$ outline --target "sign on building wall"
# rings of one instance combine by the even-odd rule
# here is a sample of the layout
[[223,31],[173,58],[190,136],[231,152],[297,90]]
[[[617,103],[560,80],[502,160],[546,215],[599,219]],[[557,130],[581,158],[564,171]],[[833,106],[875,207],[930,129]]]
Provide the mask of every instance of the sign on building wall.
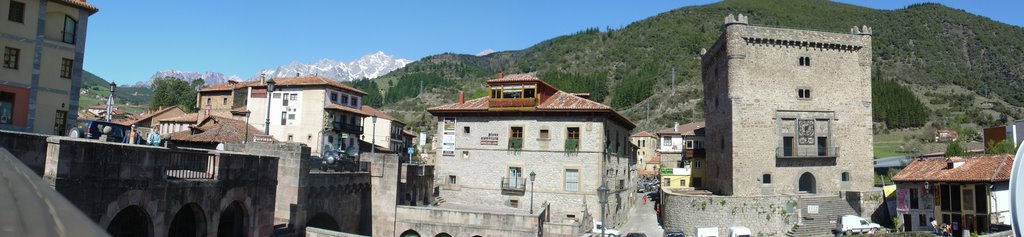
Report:
[[499,135],[496,133],[488,133],[487,136],[481,137],[480,141],[480,145],[498,145]]
[[455,136],[456,122],[456,118],[452,117],[443,117],[443,122],[442,141],[441,139],[442,147],[442,156],[455,156]]

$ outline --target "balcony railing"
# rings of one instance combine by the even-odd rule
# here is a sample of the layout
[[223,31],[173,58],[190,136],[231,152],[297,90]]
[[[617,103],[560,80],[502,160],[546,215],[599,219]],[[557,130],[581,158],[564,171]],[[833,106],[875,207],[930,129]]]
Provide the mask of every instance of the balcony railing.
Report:
[[516,99],[489,99],[489,107],[493,108],[502,107],[532,107],[537,105],[537,98],[518,98]]
[[839,147],[838,146],[834,147],[827,147],[824,149],[815,149],[813,153],[806,152],[802,154],[796,149],[785,149],[782,147],[778,147],[776,151],[776,157],[779,158],[833,158],[838,156],[839,151]]
[[702,148],[698,149],[686,149],[685,151],[686,157],[705,157],[706,153],[706,150]]
[[503,177],[501,182],[501,186],[502,194],[521,195],[525,193],[525,186],[526,180],[522,177]]
[[358,135],[361,135],[363,132],[363,126],[357,125],[359,124],[350,123],[346,123],[338,121],[335,121],[331,123],[331,125],[333,130],[344,133],[350,133]]
[[565,152],[570,153],[575,153],[579,151],[580,143],[579,139],[566,139],[565,144]]
[[513,138],[509,138],[509,141],[508,146],[509,150],[518,151],[522,149],[523,145],[523,138],[519,137],[511,137]]

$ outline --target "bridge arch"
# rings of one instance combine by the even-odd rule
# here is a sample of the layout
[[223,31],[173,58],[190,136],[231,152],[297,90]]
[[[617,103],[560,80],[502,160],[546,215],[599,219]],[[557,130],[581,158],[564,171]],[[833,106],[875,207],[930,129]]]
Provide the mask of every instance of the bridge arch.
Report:
[[243,205],[238,201],[234,201],[226,207],[221,213],[217,228],[219,237],[223,237],[227,236],[231,237],[238,236],[246,236],[245,232],[247,216]]
[[401,233],[400,237],[421,237],[421,235],[417,232],[411,229],[410,229]]
[[185,205],[180,208],[175,215],[169,227],[168,234],[169,237],[205,237],[207,233],[207,224],[205,213],[200,205],[193,202]]
[[107,228],[107,232],[115,237],[122,236],[153,236],[153,223],[148,213],[141,207],[137,205],[131,205],[118,212],[113,218]]
[[306,226],[311,227],[328,230],[337,231],[341,231],[338,223],[335,218],[328,214],[323,212],[320,212],[315,215],[307,222]]

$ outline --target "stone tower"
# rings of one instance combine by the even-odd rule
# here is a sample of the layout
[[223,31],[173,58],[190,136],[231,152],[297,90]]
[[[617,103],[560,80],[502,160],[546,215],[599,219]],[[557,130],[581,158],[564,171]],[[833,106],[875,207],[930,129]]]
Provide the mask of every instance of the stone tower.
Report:
[[704,85],[707,138],[707,188],[716,194],[742,196],[779,195],[804,193],[835,194],[841,191],[864,191],[873,185],[872,146],[871,69],[872,62],[871,27],[854,27],[849,34],[756,26],[748,25],[748,17],[728,15],[725,20],[725,31],[710,48],[701,52],[702,80]]

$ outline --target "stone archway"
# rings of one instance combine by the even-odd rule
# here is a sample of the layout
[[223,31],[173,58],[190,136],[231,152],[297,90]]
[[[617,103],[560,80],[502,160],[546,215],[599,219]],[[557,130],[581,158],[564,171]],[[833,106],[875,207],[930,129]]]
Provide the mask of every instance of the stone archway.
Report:
[[800,176],[798,184],[798,192],[803,193],[816,194],[816,180],[813,174],[809,172],[805,172]]
[[327,230],[337,231],[341,231],[337,221],[331,215],[322,212],[315,215],[307,222],[306,226],[311,227]]
[[218,237],[232,237],[239,236],[237,237],[245,236],[246,220],[246,213],[242,204],[237,201],[233,201],[229,206],[222,211],[218,224]]
[[153,236],[153,223],[148,214],[142,207],[135,205],[131,205],[118,212],[107,227],[107,231],[110,235],[115,237],[122,236]]
[[441,233],[440,233],[434,236],[437,237],[452,237],[451,235],[443,232]]
[[413,230],[409,229],[401,233],[400,237],[421,237],[421,235],[417,232]]
[[196,203],[190,203],[181,207],[175,215],[170,225],[168,232],[168,237],[204,237],[207,235],[206,218],[202,208]]

